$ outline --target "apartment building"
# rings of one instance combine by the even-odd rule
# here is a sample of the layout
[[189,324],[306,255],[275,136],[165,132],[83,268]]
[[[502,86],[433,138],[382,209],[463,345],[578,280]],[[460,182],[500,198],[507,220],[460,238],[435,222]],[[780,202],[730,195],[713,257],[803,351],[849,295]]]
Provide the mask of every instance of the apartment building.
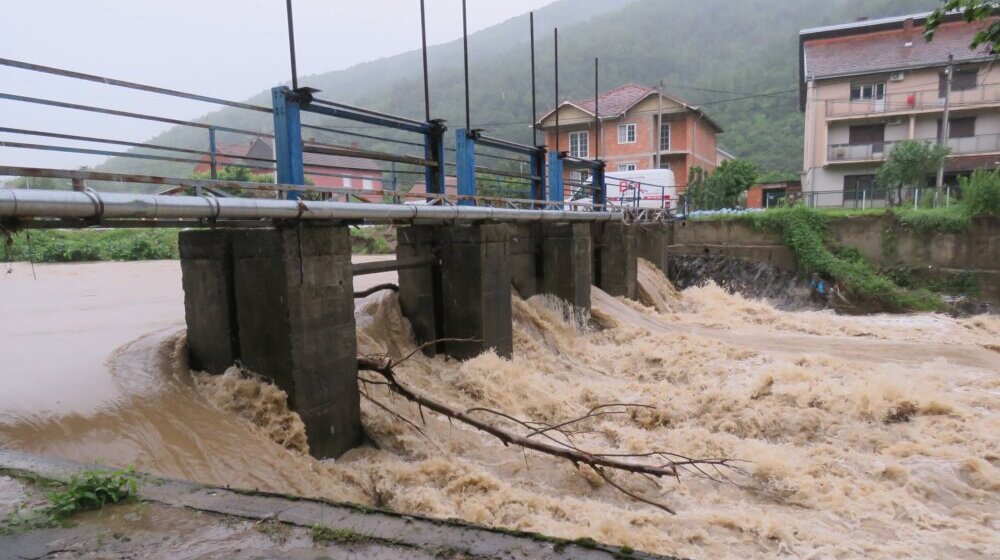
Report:
[[[673,95],[658,94],[658,89],[630,83],[599,94],[599,126],[595,124],[595,98],[564,101],[540,119],[535,125],[545,133],[548,148],[567,152],[571,156],[583,159],[599,157],[606,162],[607,175],[612,176],[617,171],[655,169],[659,158],[659,167],[673,170],[680,193],[684,190],[692,167],[698,166],[711,171],[723,161],[733,157],[717,147],[717,135],[723,132],[722,128],[700,109],[685,102]],[[587,172],[566,170],[566,179],[587,180]],[[662,115],[662,125],[658,133],[656,124],[658,115]],[[559,138],[556,137],[556,112],[559,116]]]
[[859,206],[862,201],[878,206],[885,203],[885,194],[873,186],[876,171],[900,141],[910,139],[937,143],[946,102],[945,95],[949,55],[953,56],[954,66],[951,94],[947,101],[950,111],[948,145],[952,152],[946,163],[946,183],[954,184],[956,176],[980,168],[995,168],[1000,157],[1000,70],[986,50],[974,51],[968,47],[982,24],[970,24],[953,15],[940,27],[933,42],[926,42],[922,36],[927,13],[802,30],[800,34],[800,106],[805,115],[803,193],[807,203],[819,206]]

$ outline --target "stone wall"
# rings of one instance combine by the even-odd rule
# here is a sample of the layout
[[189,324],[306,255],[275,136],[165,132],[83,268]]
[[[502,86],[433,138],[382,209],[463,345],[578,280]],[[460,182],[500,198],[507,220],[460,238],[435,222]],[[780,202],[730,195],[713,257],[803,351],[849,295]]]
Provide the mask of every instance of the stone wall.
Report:
[[[914,231],[885,216],[861,216],[831,220],[828,230],[832,240],[857,250],[875,265],[884,268],[901,268],[926,269],[938,274],[967,273],[976,279],[981,299],[1000,304],[1000,217],[975,218],[966,231],[959,233],[922,233]],[[780,270],[795,271],[797,267],[794,253],[783,243],[779,233],[755,230],[747,224],[732,220],[675,222],[671,224],[673,241],[668,253],[682,255],[714,255],[768,262]]]

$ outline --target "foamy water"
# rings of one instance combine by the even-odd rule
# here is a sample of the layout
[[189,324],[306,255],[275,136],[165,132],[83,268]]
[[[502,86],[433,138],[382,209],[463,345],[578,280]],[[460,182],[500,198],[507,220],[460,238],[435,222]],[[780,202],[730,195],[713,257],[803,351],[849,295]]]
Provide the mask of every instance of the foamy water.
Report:
[[[418,355],[396,368],[401,382],[458,408],[489,407],[518,417],[553,423],[575,417],[604,402],[629,402],[654,407],[588,420],[576,443],[586,449],[633,454],[661,449],[693,457],[729,457],[748,461],[723,484],[696,477],[657,481],[617,474],[614,482],[677,509],[676,517],[633,501],[584,468],[503,445],[485,435],[425,412],[376,387],[366,387],[369,396],[419,424],[422,433],[363,399],[363,425],[379,446],[356,449],[336,462],[318,462],[306,456],[301,422],[287,410],[282,392],[235,371],[216,377],[189,373],[183,358],[183,332],[167,328],[120,348],[109,361],[120,396],[101,414],[10,423],[0,428],[5,445],[77,459],[129,463],[168,475],[353,501],[416,513],[575,538],[584,537],[692,558],[901,558],[994,558],[1000,556],[1000,362],[1000,319],[989,317],[958,320],[936,315],[844,317],[825,312],[783,312],[708,285],[678,293],[649,263],[640,263],[640,283],[646,305],[613,298],[595,288],[593,318],[588,326],[565,321],[565,312],[547,298],[514,299],[515,357],[509,362],[489,353],[464,363]],[[414,349],[412,334],[393,293],[382,292],[357,303],[359,353],[401,357]]]

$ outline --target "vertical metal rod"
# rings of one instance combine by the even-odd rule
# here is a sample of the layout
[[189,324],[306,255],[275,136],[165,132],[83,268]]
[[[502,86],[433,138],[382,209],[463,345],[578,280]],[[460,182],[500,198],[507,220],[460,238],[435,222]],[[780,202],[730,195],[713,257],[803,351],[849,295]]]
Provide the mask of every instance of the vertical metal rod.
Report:
[[297,70],[295,49],[294,28],[293,19],[292,0],[286,0],[287,20],[289,45],[292,80],[292,89],[297,90],[298,86]]
[[663,124],[662,117],[663,82],[662,79],[658,83],[658,106],[657,121],[656,144],[657,148],[656,153],[656,169],[662,169],[662,125]]
[[558,58],[558,28],[554,28],[554,74],[555,96],[555,103],[554,107],[555,115],[555,134],[556,138],[555,147],[555,151],[558,155],[560,146],[560,129],[559,106],[559,81]]
[[218,178],[217,161],[217,154],[216,131],[215,127],[209,127],[209,141],[210,163],[210,176],[213,180]]
[[534,13],[530,12],[529,16],[530,28],[531,65],[531,84],[532,92],[531,96],[532,110],[532,132],[533,146],[538,146],[537,125],[536,90],[535,50],[534,17]]
[[420,0],[421,31],[422,37],[423,80],[424,90],[425,114],[425,120],[430,121],[431,116],[429,94],[428,63],[427,40],[425,10],[425,0]]
[[[946,147],[950,134],[950,121],[950,97],[952,89],[952,83],[954,71],[953,55],[949,54],[947,71],[947,77],[944,102],[942,123],[940,128],[938,145],[942,147]],[[943,185],[945,163],[944,158],[938,168],[936,178],[936,186],[939,190]]]
[[594,139],[595,153],[594,160],[600,159],[600,128],[599,105],[599,59],[595,57],[594,64],[594,80],[595,120],[595,132]]
[[469,94],[469,74],[468,51],[467,15],[466,0],[462,0],[463,43],[464,66],[465,86],[465,106],[466,130],[471,131],[470,99]]

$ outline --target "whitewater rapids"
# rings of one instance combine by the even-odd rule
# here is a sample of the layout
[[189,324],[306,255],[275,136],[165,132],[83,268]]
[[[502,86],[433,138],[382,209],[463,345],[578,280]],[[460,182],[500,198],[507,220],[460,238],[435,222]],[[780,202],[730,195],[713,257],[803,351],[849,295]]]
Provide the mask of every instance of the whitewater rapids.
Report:
[[[363,399],[363,425],[379,447],[360,447],[334,462],[309,458],[301,420],[287,409],[284,393],[233,368],[221,377],[188,371],[183,329],[169,320],[115,351],[107,363],[115,397],[67,414],[52,409],[25,411],[4,399],[0,441],[5,447],[110,465],[134,464],[142,470],[206,482],[321,497],[570,538],[586,537],[644,550],[692,558],[998,558],[1000,551],[1000,321],[994,316],[958,320],[939,315],[847,317],[825,312],[782,312],[765,303],[730,294],[712,284],[678,293],[650,263],[640,262],[642,304],[614,298],[594,288],[592,320],[579,324],[548,298],[514,299],[515,358],[509,362],[489,353],[464,363],[418,356],[396,368],[400,380],[417,391],[461,408],[488,407],[522,418],[557,424],[605,402],[638,403],[655,407],[590,420],[577,442],[584,448],[622,453],[666,450],[689,457],[736,457],[747,474],[730,473],[727,484],[690,476],[654,483],[638,476],[615,476],[616,483],[677,509],[676,517],[633,501],[589,471],[534,453],[508,448],[488,436],[424,412],[374,386],[367,394],[417,423],[425,435]],[[415,349],[411,331],[392,292],[383,292],[356,303],[359,353],[402,357]]]

